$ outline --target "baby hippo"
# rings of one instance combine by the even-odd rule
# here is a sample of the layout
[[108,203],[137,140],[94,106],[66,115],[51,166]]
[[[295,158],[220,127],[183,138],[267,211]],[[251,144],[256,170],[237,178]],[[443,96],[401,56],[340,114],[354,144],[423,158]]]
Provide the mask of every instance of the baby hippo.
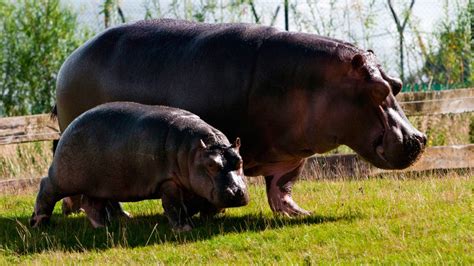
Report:
[[246,205],[249,199],[244,179],[241,156],[239,154],[240,141],[238,137],[232,145],[223,133],[206,123],[197,116],[185,110],[162,106],[150,106],[128,102],[115,102],[101,105],[84,113],[74,120],[63,133],[59,142],[47,177],[42,178],[30,224],[35,227],[49,220],[56,202],[64,197],[82,195],[82,207],[94,227],[103,227],[108,219],[105,205],[149,199],[162,199],[163,209],[174,231],[190,231],[190,217],[199,212],[203,215],[212,212],[217,212],[226,207],[236,207]]

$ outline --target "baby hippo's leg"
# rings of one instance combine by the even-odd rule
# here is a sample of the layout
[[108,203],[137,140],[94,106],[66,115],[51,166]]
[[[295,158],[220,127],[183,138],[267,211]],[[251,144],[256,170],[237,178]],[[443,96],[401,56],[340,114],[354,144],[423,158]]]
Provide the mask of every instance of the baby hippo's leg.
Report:
[[216,207],[216,206],[210,203],[207,199],[197,196],[186,199],[185,200],[185,205],[188,211],[188,214],[190,217],[197,213],[200,213],[200,218],[202,218],[207,219],[212,218],[221,213],[225,213],[225,209]]
[[87,197],[88,196],[83,195],[82,198],[82,203],[81,205],[85,212],[89,220],[94,228],[98,228],[105,227],[106,221],[107,223],[106,217],[107,219],[106,205],[107,201],[99,199]]
[[161,187],[162,191],[162,203],[164,210],[165,214],[168,219],[173,231],[178,232],[186,232],[191,230],[192,228],[190,224],[190,216],[185,205],[182,191],[175,183],[171,181],[164,182]]
[[67,216],[73,213],[79,213],[81,210],[81,203],[82,195],[73,195],[75,196],[66,197],[63,199],[62,204],[62,213]]
[[216,216],[220,214],[225,213],[225,209],[223,208],[219,208],[208,202],[206,202],[200,209],[200,217],[206,219],[214,218]]
[[56,203],[58,201],[62,198],[61,193],[52,185],[50,177],[45,177],[41,179],[39,192],[37,196],[33,214],[30,220],[30,224],[33,228],[39,226],[48,222],[53,210]]

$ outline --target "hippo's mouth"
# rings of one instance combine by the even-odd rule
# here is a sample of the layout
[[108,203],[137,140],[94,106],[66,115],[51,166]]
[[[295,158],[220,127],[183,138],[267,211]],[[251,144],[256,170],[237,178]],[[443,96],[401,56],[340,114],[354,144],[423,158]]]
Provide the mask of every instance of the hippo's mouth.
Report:
[[380,122],[382,126],[382,130],[379,136],[374,140],[373,145],[374,150],[377,155],[382,162],[388,165],[391,165],[385,156],[384,141],[386,131],[389,127],[388,123],[388,119],[382,107],[378,105],[377,111]]
[[383,129],[381,135],[378,136],[375,140],[373,144],[374,150],[377,155],[384,163],[389,164],[389,163],[385,156],[383,144],[384,141],[385,129]]

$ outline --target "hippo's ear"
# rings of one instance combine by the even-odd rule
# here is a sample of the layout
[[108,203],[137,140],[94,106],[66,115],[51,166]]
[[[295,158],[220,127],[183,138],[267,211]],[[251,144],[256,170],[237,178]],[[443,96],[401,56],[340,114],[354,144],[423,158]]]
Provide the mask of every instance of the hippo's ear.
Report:
[[392,77],[386,74],[384,70],[379,65],[379,70],[382,76],[390,85],[391,86],[393,95],[395,96],[402,90],[403,84],[399,79]]
[[387,83],[385,82],[376,82],[372,85],[374,86],[371,86],[370,95],[372,99],[376,105],[380,105],[386,98],[389,94],[390,93],[390,89]]
[[389,81],[392,88],[392,91],[395,97],[401,91],[403,86],[402,82],[398,79],[392,78],[393,79]]
[[360,54],[355,54],[357,55],[354,55],[351,61],[351,62],[353,69],[358,69],[365,64],[365,60],[364,56]]
[[200,138],[199,148],[204,149],[208,148],[207,147],[203,140],[201,139]]
[[239,150],[241,145],[241,142],[239,137],[238,136],[232,145],[232,149],[233,148],[237,150]]

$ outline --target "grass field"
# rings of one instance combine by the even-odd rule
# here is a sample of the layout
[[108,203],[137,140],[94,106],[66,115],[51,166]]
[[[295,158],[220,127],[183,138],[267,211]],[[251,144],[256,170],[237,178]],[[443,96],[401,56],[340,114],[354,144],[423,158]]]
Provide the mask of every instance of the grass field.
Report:
[[106,229],[93,230],[83,214],[67,217],[60,215],[58,203],[50,228],[32,229],[26,225],[33,208],[34,195],[0,196],[0,264],[21,263],[69,264],[74,263],[112,264],[201,263],[211,264],[286,263],[308,264],[331,263],[448,263],[474,264],[474,180],[471,173],[459,174],[452,173],[442,177],[434,175],[414,179],[384,178],[353,181],[300,181],[294,189],[294,197],[302,206],[312,211],[313,215],[303,219],[293,219],[273,216],[266,202],[264,185],[250,185],[252,199],[249,206],[228,210],[224,216],[206,222],[195,217],[195,229],[189,233],[175,234],[170,231],[158,200],[125,204],[125,208],[133,214],[135,218],[115,222]]

